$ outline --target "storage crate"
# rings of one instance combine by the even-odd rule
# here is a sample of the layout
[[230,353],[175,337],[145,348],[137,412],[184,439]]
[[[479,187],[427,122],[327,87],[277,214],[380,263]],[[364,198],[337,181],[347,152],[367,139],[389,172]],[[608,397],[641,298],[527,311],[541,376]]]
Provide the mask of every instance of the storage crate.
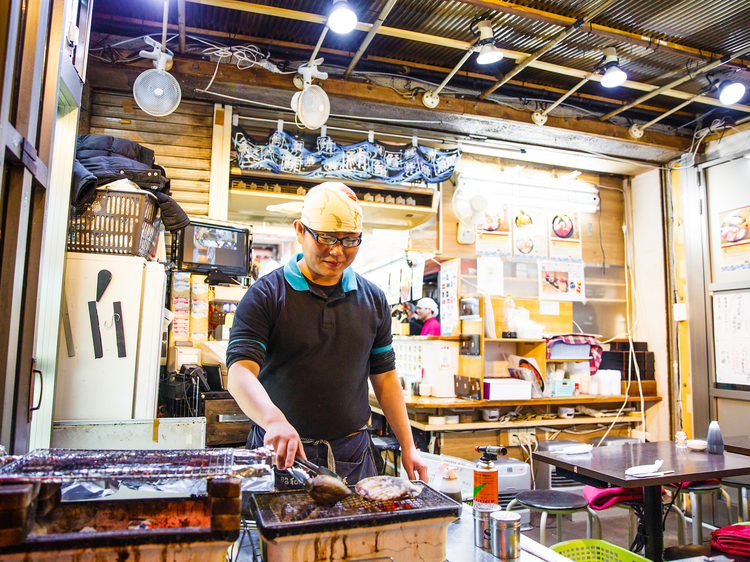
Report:
[[559,341],[555,341],[550,345],[549,359],[552,360],[579,359],[588,359],[590,355],[591,344],[570,344]]
[[644,557],[602,540],[594,539],[583,539],[563,542],[552,545],[551,549],[575,562],[650,562]]
[[146,191],[132,192],[98,189],[95,199],[85,211],[72,210],[69,223],[67,250],[77,252],[128,255],[146,257],[150,255],[158,230],[158,208],[155,197]]

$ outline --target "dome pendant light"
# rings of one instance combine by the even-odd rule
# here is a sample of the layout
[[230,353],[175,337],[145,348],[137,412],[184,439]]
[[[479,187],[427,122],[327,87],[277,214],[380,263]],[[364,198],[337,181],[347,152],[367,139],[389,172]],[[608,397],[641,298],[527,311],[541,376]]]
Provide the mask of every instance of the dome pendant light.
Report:
[[725,105],[732,105],[740,101],[740,99],[745,95],[745,87],[742,83],[733,82],[729,80],[724,80],[719,87],[719,95],[721,103]]
[[609,88],[617,87],[623,84],[627,79],[627,74],[619,68],[619,60],[614,47],[609,47],[604,50],[604,67],[603,65],[604,74],[601,79],[602,86]]
[[490,64],[500,61],[503,57],[503,53],[495,46],[493,29],[490,21],[484,20],[477,23],[477,27],[480,33],[480,38],[477,44],[481,46],[477,59],[477,63],[481,65]]
[[343,34],[349,33],[357,26],[358,20],[356,15],[346,0],[333,0],[333,8],[328,18],[328,27],[336,33]]

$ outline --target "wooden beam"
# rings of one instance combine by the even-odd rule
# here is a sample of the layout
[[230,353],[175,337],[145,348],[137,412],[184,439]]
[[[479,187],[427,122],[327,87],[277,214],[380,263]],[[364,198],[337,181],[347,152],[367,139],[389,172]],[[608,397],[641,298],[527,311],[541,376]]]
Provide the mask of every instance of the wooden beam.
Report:
[[[664,51],[703,61],[721,58],[724,54],[705,51],[677,43],[609,27],[602,25],[587,23],[581,28],[582,32],[588,33],[656,51]],[[503,0],[456,0],[460,2],[535,21],[566,27],[575,22],[576,18],[561,15],[521,5]],[[749,65],[750,61],[744,60],[738,60],[733,63],[738,67]]]
[[[583,70],[569,68],[537,60],[528,66],[555,73],[570,76],[581,79],[590,73]],[[269,39],[238,35],[190,27],[186,27],[186,31],[217,37],[222,37],[256,42],[271,43]],[[161,22],[114,16],[97,15],[97,19],[126,23],[142,26],[162,28]],[[396,34],[393,28],[386,28],[382,26],[379,32],[383,33],[384,28],[393,37],[427,41],[433,44],[444,44],[437,41],[442,38],[409,32],[402,35]],[[622,85],[633,89],[648,92],[655,90],[658,86],[636,82],[628,80]],[[695,94],[674,90],[668,90],[660,94],[669,97],[682,100],[691,99]],[[525,59],[529,54],[520,52],[501,49],[505,57],[517,60]],[[294,48],[302,48],[312,50],[314,46],[304,45],[274,40],[272,44]],[[724,108],[725,106],[717,99],[704,96],[699,101],[706,104]],[[450,44],[444,46],[451,46],[465,51],[471,44],[450,39]],[[352,56],[352,52],[322,48],[319,52],[348,56]],[[428,65],[422,65],[406,61],[396,61],[396,64],[418,68],[428,68]],[[740,111],[750,113],[750,106],[742,105],[734,105],[730,108]],[[228,2],[237,0],[201,0],[201,3]],[[367,60],[378,60],[389,61],[395,59],[389,59],[369,56]],[[243,2],[236,2],[243,6],[257,6],[253,4]],[[627,103],[613,99],[611,102],[620,105]],[[526,81],[514,82],[510,83],[529,85]],[[599,81],[601,76],[595,75],[591,80]],[[176,30],[177,26],[170,24],[167,28]],[[485,75],[471,74],[480,78],[486,78]],[[655,108],[656,111],[664,111],[664,108]],[[264,12],[271,9],[265,6]],[[496,76],[489,79],[495,80]]]
[[[421,119],[440,118],[440,114],[460,116],[469,119],[483,119],[513,123],[538,129],[530,120],[530,113],[489,102],[457,99],[442,99],[435,111],[425,109],[419,100],[406,99],[389,88],[332,78],[328,78],[324,83],[325,90],[331,98],[346,98],[382,108],[408,108],[423,112]],[[652,146],[679,151],[685,151],[690,146],[690,139],[648,130],[642,139],[635,141],[629,135],[628,128],[598,121],[560,117],[550,117],[544,130],[555,129],[642,146]],[[293,92],[297,91],[288,75],[281,75],[254,69],[239,70],[233,65],[221,64],[215,78],[213,90],[219,83],[226,87],[225,93],[236,90],[241,86],[254,87]],[[92,87],[129,89],[133,76],[150,67],[150,61],[140,61],[131,65],[114,67],[97,62],[95,72],[90,73]],[[188,59],[175,58],[172,72],[180,81],[186,80],[197,89],[203,88],[213,74],[216,67],[215,63]],[[184,85],[182,95],[188,96]],[[286,103],[277,102],[280,106]]]

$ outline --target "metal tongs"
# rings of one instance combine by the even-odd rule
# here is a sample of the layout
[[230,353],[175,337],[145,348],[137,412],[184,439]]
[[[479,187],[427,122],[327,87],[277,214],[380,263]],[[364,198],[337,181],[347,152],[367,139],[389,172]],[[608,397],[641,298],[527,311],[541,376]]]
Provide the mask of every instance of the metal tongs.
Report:
[[[293,466],[286,470],[303,485],[315,502],[324,505],[332,505],[352,494],[351,490],[347,487],[339,476],[334,472],[326,468],[321,467],[310,462],[296,455]],[[311,473],[315,477],[310,477]]]

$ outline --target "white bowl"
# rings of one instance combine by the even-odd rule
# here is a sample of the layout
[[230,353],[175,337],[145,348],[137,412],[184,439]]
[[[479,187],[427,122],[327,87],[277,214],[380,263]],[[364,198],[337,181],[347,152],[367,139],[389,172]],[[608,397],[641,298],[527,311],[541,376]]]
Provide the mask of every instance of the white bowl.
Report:
[[702,451],[707,448],[707,443],[705,440],[695,439],[690,439],[685,442],[690,450]]

